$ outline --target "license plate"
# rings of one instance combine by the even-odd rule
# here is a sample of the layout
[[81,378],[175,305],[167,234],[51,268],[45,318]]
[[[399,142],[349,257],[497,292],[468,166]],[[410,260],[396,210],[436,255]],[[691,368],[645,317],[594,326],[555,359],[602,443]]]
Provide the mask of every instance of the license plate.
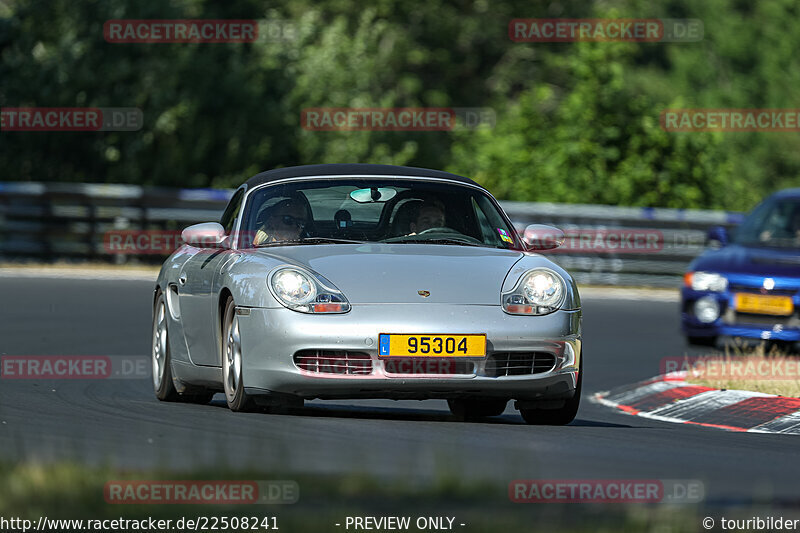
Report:
[[424,334],[379,334],[379,355],[383,357],[486,357],[486,334],[446,335]]
[[737,293],[735,296],[735,309],[740,312],[749,313],[775,315],[791,315],[795,309],[791,298],[787,296],[761,295],[755,294]]

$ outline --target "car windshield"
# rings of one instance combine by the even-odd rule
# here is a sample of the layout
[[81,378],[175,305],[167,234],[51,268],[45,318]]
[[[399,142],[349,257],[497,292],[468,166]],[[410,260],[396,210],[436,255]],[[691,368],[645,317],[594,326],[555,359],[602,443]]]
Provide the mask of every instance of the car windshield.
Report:
[[263,187],[250,194],[242,218],[240,246],[244,248],[291,244],[374,242],[403,244],[412,243],[476,246],[499,248],[519,248],[519,242],[494,201],[485,193],[473,187],[450,183],[392,178],[376,180],[345,179],[303,180]]
[[783,198],[781,199],[770,199],[759,206],[748,216],[736,232],[734,240],[741,245],[787,248],[800,248],[800,198]]

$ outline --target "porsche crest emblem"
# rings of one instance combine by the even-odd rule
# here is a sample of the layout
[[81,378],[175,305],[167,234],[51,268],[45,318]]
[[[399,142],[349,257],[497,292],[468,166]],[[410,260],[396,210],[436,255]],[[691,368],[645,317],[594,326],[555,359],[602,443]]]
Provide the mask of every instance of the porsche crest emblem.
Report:
[[421,297],[426,298],[430,296],[430,292],[426,290],[419,290],[418,293]]

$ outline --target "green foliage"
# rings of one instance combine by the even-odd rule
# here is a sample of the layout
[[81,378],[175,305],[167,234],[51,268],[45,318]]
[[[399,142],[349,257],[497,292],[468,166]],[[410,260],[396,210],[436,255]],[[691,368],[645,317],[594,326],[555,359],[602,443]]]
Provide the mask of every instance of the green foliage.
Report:
[[[442,168],[476,178],[504,199],[634,205],[747,209],[768,192],[800,183],[800,136],[796,133],[668,133],[659,126],[659,113],[666,108],[713,107],[794,108],[800,100],[800,8],[794,1],[667,0],[656,5],[644,0],[487,1],[391,0],[260,1],[162,0],[10,0],[0,1],[0,107],[140,107],[145,125],[139,132],[56,133],[0,132],[2,180],[118,182],[187,187],[230,187],[261,170],[288,165],[327,162],[376,162]],[[696,18],[704,22],[704,40],[693,43],[513,43],[507,35],[510,19],[536,17],[607,17]],[[491,107],[497,115],[496,127],[452,132],[321,132],[304,130],[300,123],[301,110],[310,107],[442,107]],[[103,39],[103,23],[110,19],[172,19],[177,18],[221,18],[258,19],[261,36],[254,44],[111,44]]]
[[569,56],[558,55],[547,58],[566,73],[569,84],[561,87],[538,85],[523,91],[517,101],[508,107],[495,129],[483,129],[474,133],[460,133],[450,170],[473,175],[503,198],[559,202],[578,202],[646,206],[691,207],[701,205],[726,207],[732,190],[725,183],[732,179],[732,168],[717,149],[718,139],[707,133],[666,133],[659,125],[660,106],[648,94],[631,90],[625,83],[625,66],[635,45],[619,43],[580,43]]

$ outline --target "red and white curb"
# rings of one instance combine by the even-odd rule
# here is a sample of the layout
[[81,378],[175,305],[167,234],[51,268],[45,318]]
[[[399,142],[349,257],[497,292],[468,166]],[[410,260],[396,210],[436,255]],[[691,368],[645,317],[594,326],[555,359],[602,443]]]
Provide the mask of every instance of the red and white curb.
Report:
[[656,420],[689,424],[742,432],[793,434],[800,435],[800,398],[791,398],[755,392],[734,390],[723,390],[690,384],[685,381],[686,372],[675,372],[636,384],[596,393],[592,398],[595,402],[621,410],[629,414]]

